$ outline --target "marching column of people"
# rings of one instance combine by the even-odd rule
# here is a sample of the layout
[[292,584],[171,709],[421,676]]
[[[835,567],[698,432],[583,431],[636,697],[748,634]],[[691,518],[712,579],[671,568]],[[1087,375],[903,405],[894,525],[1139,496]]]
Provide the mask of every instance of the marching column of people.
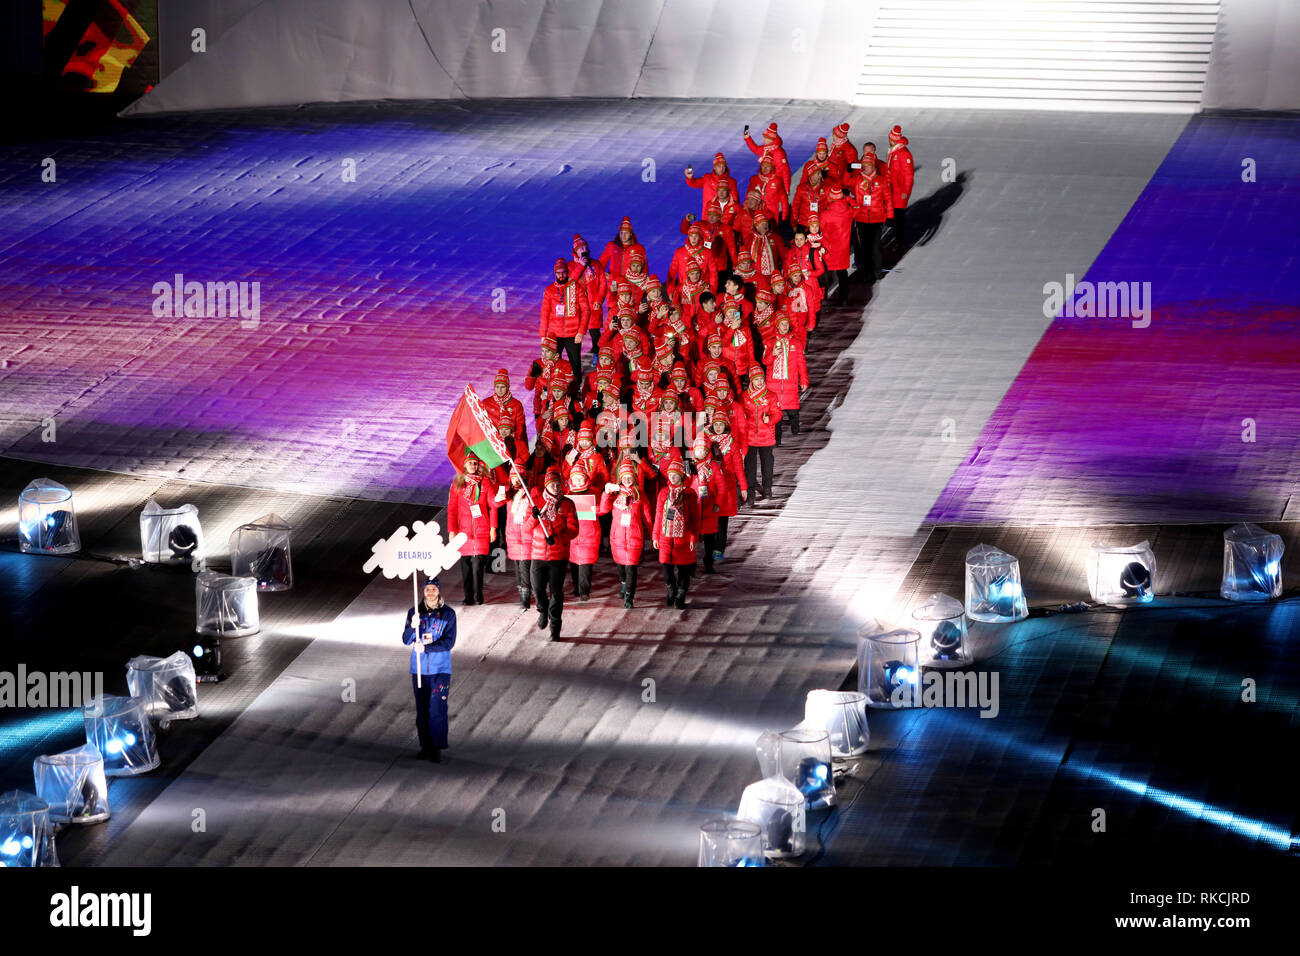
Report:
[[514,463],[491,471],[470,452],[449,491],[446,528],[466,533],[461,562],[465,605],[483,603],[483,569],[496,553],[511,562],[520,607],[536,607],[538,628],[560,639],[566,588],[582,603],[600,590],[599,556],[611,556],[625,609],[635,607],[645,547],[653,548],[663,573],[666,606],[683,609],[698,565],[709,575],[725,560],[730,518],[773,497],[777,452],[785,436],[801,434],[800,406],[810,381],[807,356],[825,302],[845,304],[851,266],[869,285],[883,278],[882,233],[903,248],[914,161],[900,126],[892,127],[886,160],[869,141],[859,151],[849,140],[850,124],[840,123],[818,141],[794,184],[789,157],[774,121],[756,142],[746,125],[742,137],[757,166],[742,191],[724,153],[714,154],[711,171],[698,177],[686,166],[686,184],[700,190],[701,213],[687,212],[680,225],[681,245],[667,254],[663,273],[651,273],[646,249],[626,215],[597,259],[580,233],[570,239],[571,259],[558,256],[541,297],[538,356],[525,375],[536,439],[530,444],[525,401],[511,394],[509,371],[501,369],[483,406]]

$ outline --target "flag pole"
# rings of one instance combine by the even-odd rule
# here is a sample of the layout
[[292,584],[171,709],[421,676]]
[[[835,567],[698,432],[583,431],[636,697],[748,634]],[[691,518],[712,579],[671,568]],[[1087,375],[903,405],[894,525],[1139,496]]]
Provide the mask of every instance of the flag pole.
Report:
[[[414,602],[413,607],[413,614],[415,626],[415,642],[419,642],[421,638],[421,620],[418,606],[419,602],[418,580],[419,570],[412,572]],[[417,666],[417,688],[422,688],[422,661]],[[423,655],[423,647],[421,643],[419,650]]]
[[[527,500],[531,508],[537,507],[524,475],[520,472],[514,459],[509,453],[495,428],[483,426],[487,416],[476,393],[471,384],[467,383],[464,394],[472,413],[479,422],[488,441],[498,455],[508,463],[510,472],[518,475]],[[554,533],[539,516],[538,520],[546,536],[550,537]],[[490,426],[490,419],[485,424]]]

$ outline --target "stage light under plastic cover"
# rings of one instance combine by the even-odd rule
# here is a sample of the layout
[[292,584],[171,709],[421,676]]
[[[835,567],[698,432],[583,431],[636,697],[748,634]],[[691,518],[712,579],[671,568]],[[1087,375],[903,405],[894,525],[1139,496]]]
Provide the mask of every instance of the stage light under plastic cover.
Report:
[[1251,523],[1241,523],[1224,531],[1224,552],[1221,594],[1223,598],[1236,601],[1264,601],[1279,597],[1283,589],[1281,567],[1284,545],[1280,536]]
[[972,620],[988,623],[1010,623],[1026,618],[1028,614],[1027,602],[1023,591],[1019,563],[1016,557],[988,544],[981,544],[967,552],[965,579],[965,612]]
[[1147,603],[1153,600],[1156,559],[1149,543],[1145,540],[1134,546],[1113,546],[1097,543],[1092,545],[1086,561],[1086,569],[1090,593],[1093,600],[1101,603],[1120,606]]
[[19,502],[19,549],[25,553],[66,554],[80,551],[81,545],[71,491],[60,483],[44,478],[37,478],[21,491]]

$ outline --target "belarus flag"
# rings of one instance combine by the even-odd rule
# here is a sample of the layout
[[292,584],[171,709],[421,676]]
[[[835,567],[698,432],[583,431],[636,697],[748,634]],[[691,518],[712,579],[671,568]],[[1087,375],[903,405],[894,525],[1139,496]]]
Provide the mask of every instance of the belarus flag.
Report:
[[467,384],[464,392],[451,416],[446,435],[446,446],[449,459],[458,472],[462,470],[466,453],[471,452],[484,462],[488,469],[493,469],[507,463],[509,453],[500,437],[497,429],[486,412],[472,386]]

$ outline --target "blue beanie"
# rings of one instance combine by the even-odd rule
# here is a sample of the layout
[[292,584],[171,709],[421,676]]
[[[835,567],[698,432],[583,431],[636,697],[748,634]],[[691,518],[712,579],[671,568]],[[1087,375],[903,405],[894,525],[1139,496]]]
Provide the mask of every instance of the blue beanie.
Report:
[[441,590],[440,580],[438,576],[430,576],[426,574],[424,580],[423,587],[427,587],[431,584],[437,587]]

